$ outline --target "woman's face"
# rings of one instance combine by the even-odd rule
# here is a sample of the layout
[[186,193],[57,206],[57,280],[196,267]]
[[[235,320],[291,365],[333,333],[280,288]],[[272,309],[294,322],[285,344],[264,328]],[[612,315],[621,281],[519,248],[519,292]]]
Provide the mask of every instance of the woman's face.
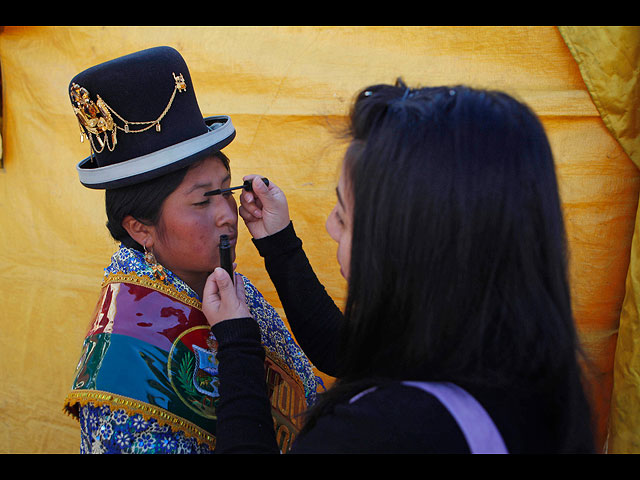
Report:
[[158,262],[174,273],[200,294],[209,273],[220,265],[219,252],[219,237],[223,234],[228,235],[232,249],[232,259],[235,259],[235,248],[237,237],[237,223],[238,217],[236,201],[231,193],[204,197],[204,193],[211,190],[230,187],[231,177],[220,159],[212,155],[189,169],[181,185],[164,200],[158,224],[152,228],[153,245],[146,248],[152,250]]
[[349,279],[353,215],[353,204],[350,184],[346,181],[344,167],[336,189],[337,199],[336,204],[330,214],[326,222],[326,228],[331,238],[338,243],[337,258],[342,276],[347,280]]

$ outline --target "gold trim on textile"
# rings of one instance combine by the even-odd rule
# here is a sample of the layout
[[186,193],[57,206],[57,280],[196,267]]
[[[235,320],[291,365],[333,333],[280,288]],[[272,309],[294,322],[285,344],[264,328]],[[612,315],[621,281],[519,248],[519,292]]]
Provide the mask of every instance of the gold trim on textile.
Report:
[[125,410],[130,415],[141,414],[145,420],[153,418],[160,424],[169,426],[175,432],[182,431],[186,435],[196,439],[200,443],[208,444],[214,450],[216,442],[215,437],[196,425],[164,409],[127,397],[107,392],[96,390],[77,390],[69,393],[65,399],[63,410],[66,414],[77,420],[79,419],[78,404],[82,406],[93,404],[97,406],[107,406]]
[[190,296],[185,292],[178,291],[174,286],[162,283],[156,280],[151,279],[145,276],[140,276],[135,273],[120,273],[116,274],[109,274],[102,284],[103,287],[109,284],[118,283],[131,283],[143,286],[163,293],[181,302],[198,309],[201,310],[202,306],[200,301]]

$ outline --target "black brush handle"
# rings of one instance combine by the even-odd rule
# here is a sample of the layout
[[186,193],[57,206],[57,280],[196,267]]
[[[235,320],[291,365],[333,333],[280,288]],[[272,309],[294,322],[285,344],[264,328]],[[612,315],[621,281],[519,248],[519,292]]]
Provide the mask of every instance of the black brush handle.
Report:
[[227,235],[221,235],[220,238],[219,250],[220,256],[220,266],[227,271],[233,283],[234,278],[233,269],[231,258],[231,247],[229,243],[229,239]]

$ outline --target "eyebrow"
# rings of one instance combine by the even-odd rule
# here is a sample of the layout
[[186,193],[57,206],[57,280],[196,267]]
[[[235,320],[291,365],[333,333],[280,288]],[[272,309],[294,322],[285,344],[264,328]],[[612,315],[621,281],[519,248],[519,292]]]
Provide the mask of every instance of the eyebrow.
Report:
[[[195,191],[199,189],[211,190],[212,185],[211,181],[206,183],[203,183],[197,184],[191,187],[187,192],[187,194],[190,194]],[[220,185],[223,185],[225,182],[230,181],[231,176],[228,174],[221,180]]]

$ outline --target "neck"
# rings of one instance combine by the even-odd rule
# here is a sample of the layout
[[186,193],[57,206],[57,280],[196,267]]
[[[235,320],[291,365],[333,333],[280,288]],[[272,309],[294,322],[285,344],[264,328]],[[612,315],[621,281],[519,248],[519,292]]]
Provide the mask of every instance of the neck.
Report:
[[206,282],[209,275],[207,274],[193,274],[183,273],[173,272],[196,293],[201,300],[202,298]]

